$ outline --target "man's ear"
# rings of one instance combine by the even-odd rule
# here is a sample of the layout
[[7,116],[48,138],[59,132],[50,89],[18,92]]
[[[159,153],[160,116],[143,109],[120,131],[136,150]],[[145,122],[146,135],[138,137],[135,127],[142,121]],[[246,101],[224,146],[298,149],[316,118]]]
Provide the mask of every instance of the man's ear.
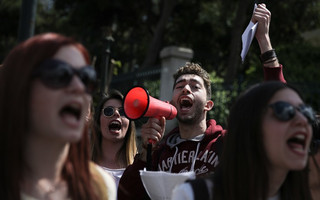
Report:
[[214,104],[215,103],[211,100],[207,100],[207,102],[204,109],[205,111],[209,111],[213,108]]

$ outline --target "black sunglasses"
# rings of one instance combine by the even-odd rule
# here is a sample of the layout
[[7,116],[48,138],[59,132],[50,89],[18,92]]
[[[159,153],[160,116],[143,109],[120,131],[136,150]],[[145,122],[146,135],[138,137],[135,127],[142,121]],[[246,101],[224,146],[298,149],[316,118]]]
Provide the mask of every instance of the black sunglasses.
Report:
[[125,116],[124,110],[123,107],[117,108],[111,107],[113,106],[110,106],[103,108],[103,111],[102,109],[104,116],[109,117],[113,116],[115,114],[115,110],[119,110],[118,111],[120,115],[121,116]]
[[96,83],[96,72],[92,66],[85,66],[81,68],[77,69],[73,67],[67,63],[60,60],[54,59],[48,59],[43,62],[35,69],[33,73],[33,77],[37,77],[48,87],[53,89],[57,89],[65,87],[69,85],[74,75],[78,76],[86,87],[86,92],[91,94],[94,91]]
[[296,111],[296,110],[302,113],[308,120],[310,124],[314,123],[315,121],[315,116],[313,110],[310,106],[304,105],[300,105],[297,107],[296,107],[291,104],[287,102],[281,101],[279,101],[269,105],[273,110],[275,115],[278,120],[283,121],[288,121],[295,117]]

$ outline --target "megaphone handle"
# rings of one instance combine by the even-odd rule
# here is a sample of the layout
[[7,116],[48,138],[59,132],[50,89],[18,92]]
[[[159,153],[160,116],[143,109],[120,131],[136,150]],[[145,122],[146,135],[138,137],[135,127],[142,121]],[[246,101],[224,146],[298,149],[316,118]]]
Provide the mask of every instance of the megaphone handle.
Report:
[[[152,144],[150,145],[155,144],[156,141],[152,139],[148,139],[148,145],[150,144]],[[160,122],[162,117],[163,116],[155,116],[155,118],[157,118]]]
[[[152,169],[152,146],[155,142],[154,140],[150,139],[148,139],[147,152],[147,165],[146,169],[149,171],[153,170]],[[156,119],[157,117],[160,121],[161,120],[161,116],[157,116]]]
[[152,169],[152,143],[149,142],[147,146],[147,159],[146,157],[147,161],[147,165],[146,167],[147,171],[151,171]]

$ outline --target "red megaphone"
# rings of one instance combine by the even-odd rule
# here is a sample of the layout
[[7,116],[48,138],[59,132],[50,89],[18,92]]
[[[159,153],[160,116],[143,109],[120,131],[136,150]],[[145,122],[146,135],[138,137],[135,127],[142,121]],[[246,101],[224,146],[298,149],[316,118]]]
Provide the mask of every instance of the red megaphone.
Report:
[[132,120],[134,120],[138,119],[142,117],[160,117],[164,116],[167,120],[173,119],[177,115],[177,111],[175,107],[167,102],[162,101],[155,98],[149,95],[147,90],[142,87],[137,86],[139,87],[134,87],[128,91],[124,98],[123,106],[126,117]]

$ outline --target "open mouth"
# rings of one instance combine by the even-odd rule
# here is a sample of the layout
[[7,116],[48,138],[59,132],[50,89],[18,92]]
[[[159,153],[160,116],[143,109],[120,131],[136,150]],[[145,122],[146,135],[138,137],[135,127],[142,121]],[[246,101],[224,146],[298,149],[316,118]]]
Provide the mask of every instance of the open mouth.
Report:
[[121,128],[121,123],[118,121],[112,121],[109,125],[109,130],[112,131],[119,131]]
[[81,113],[81,109],[80,105],[76,104],[70,104],[65,106],[61,109],[60,114],[62,116],[67,116],[71,117],[70,116],[76,119],[77,121],[80,120]]
[[193,103],[191,99],[186,97],[182,97],[180,100],[180,106],[181,110],[189,110],[193,105]]
[[303,134],[297,134],[295,135],[288,140],[287,143],[291,149],[296,150],[294,151],[304,152],[306,145],[306,136]]

